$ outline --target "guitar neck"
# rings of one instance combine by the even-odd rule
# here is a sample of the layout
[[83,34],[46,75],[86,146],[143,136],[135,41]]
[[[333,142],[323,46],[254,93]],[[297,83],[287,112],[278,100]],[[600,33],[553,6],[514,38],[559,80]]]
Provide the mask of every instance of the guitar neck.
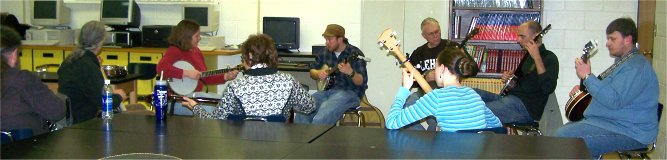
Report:
[[236,69],[237,68],[229,68],[227,69],[223,69],[211,70],[203,72],[202,72],[200,77],[205,78],[203,77],[208,77],[217,75],[226,73]]
[[[405,67],[412,71],[413,70],[416,72],[412,72],[413,75],[415,79],[425,93],[428,93],[432,91],[432,89],[421,73],[417,71],[416,70],[412,64],[408,61],[403,64]],[[405,61],[404,58],[400,61]],[[401,53],[396,53],[399,54],[403,54]]]

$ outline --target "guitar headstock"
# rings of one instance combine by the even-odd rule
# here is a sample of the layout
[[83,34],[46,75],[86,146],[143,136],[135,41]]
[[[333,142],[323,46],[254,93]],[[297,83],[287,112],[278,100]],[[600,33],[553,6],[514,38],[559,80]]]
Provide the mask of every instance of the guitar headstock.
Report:
[[582,51],[582,55],[581,57],[582,61],[587,62],[589,58],[593,56],[593,55],[597,53],[598,49],[598,41],[596,40],[592,40],[585,44],[585,45]]
[[[473,37],[479,33],[479,29],[477,27],[475,28],[469,33],[468,34],[461,42],[461,45],[460,43],[459,48],[464,48],[467,42],[468,41],[473,38]],[[468,51],[463,50],[466,52]]]
[[533,41],[537,42],[540,38],[547,34],[551,28],[551,24],[549,24],[539,33],[538,34],[533,40]]
[[403,61],[407,58],[402,53],[400,50],[400,40],[397,40],[396,35],[398,34],[391,29],[389,28],[384,30],[378,39],[378,46],[379,44],[381,50],[385,50],[389,53],[392,53],[399,58],[399,60]]

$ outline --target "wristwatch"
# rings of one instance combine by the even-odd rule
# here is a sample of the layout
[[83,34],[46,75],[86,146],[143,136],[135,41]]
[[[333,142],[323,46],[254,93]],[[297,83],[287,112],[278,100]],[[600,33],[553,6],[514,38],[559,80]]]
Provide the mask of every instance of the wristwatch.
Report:
[[356,72],[354,71],[348,76],[351,78],[353,78],[355,76]]
[[584,80],[584,81],[590,76],[594,74],[592,73],[590,73],[586,75],[582,80]]

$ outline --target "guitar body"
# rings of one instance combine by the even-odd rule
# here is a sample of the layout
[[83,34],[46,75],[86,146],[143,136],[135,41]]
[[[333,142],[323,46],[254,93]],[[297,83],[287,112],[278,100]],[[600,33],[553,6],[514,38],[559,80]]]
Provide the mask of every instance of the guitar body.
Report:
[[[317,80],[317,90],[320,91],[326,90],[330,89],[333,85],[334,78],[333,75],[330,75],[323,79]],[[324,70],[330,69],[332,68],[325,64],[324,64],[321,69]]]
[[502,88],[500,93],[499,94],[499,95],[504,96],[508,94],[510,90],[511,90],[515,87],[516,87],[519,77],[518,77],[514,75],[508,79],[504,87]]
[[571,121],[578,121],[582,119],[583,119],[583,113],[591,102],[592,100],[592,96],[588,93],[584,91],[577,91],[568,101],[566,104],[565,113],[567,119]]
[[[198,82],[198,80],[193,79],[185,77],[181,79],[177,78],[173,78],[172,77],[170,81],[168,81],[169,86],[176,94],[181,95],[186,95],[194,92],[197,86]],[[191,70],[195,69],[193,65],[188,62],[184,61],[178,61],[173,64],[174,67],[185,70]]]

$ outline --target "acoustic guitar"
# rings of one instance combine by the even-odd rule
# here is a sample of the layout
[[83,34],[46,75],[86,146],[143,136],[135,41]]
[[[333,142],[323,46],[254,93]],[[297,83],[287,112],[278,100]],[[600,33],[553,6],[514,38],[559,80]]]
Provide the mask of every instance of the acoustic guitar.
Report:
[[[184,77],[182,78],[172,78],[168,79],[168,83],[171,90],[175,93],[179,95],[186,95],[190,94],[194,92],[197,86],[199,79],[193,79]],[[223,74],[236,70],[242,71],[244,69],[242,65],[238,65],[232,68],[212,70],[201,72],[200,78],[203,78]],[[195,69],[193,65],[188,62],[184,61],[178,61],[173,64],[174,67],[185,70],[191,70]]]
[[[385,49],[388,53],[392,53],[400,62],[404,62],[403,65],[406,68],[411,71],[416,70],[413,65],[409,62],[405,56],[405,54],[400,51],[400,44],[396,37],[397,34],[391,29],[389,28],[384,30],[378,39],[378,43],[382,49]],[[428,82],[424,78],[421,73],[417,72],[412,72],[413,76],[420,87],[425,93],[429,93],[432,89]]]
[[[529,53],[522,58],[522,59],[515,70],[513,75],[507,80],[504,86],[500,91],[499,95],[504,96],[508,94],[512,89],[516,87],[518,81],[522,78],[524,77],[520,76],[517,76],[516,72],[520,70],[522,68],[521,67],[528,57],[530,57]],[[536,42],[545,35],[546,35],[551,28],[551,24],[549,24],[532,40]]]
[[[580,81],[580,86],[579,90],[574,93],[566,103],[565,114],[567,119],[571,121],[580,121],[583,117],[583,113],[591,102],[592,101],[592,97],[587,91],[583,83],[583,78]],[[598,42],[595,40],[591,40],[583,47],[581,58],[583,62],[587,63],[590,57],[597,53],[598,47]]]
[[[336,66],[330,67],[328,65],[324,64],[321,69],[327,71],[328,76],[322,79],[318,80],[317,81],[317,89],[320,91],[327,90],[334,86],[335,77],[336,78],[334,73],[338,71],[338,69]],[[359,60],[364,60],[364,56],[362,56],[359,52],[355,52],[349,56],[341,60],[340,63],[347,63]]]

